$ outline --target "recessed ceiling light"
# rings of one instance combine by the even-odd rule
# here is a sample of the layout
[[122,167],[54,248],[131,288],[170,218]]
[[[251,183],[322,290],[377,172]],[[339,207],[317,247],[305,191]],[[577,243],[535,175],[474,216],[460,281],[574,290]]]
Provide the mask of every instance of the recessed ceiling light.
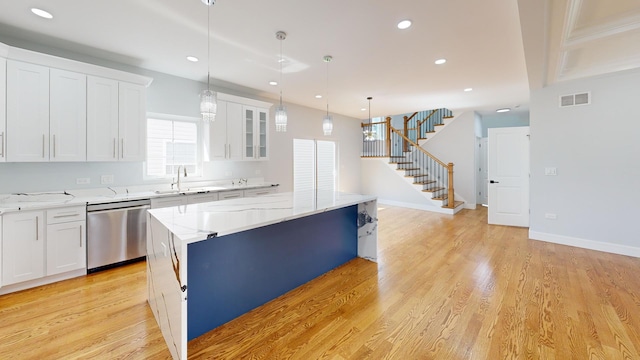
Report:
[[470,88],[465,88],[464,91],[466,92],[470,92],[474,89]]
[[364,108],[359,109],[362,111],[366,111],[368,109]]
[[275,81],[271,81],[270,80],[269,85],[275,86],[279,84]]
[[408,20],[403,20],[398,23],[397,26],[398,28],[403,30],[409,28],[412,24],[412,22],[411,21],[407,19]]
[[497,109],[496,112],[498,113],[502,113],[511,111],[511,109],[509,108],[500,108],[502,109]]
[[316,100],[317,99],[321,99],[322,97],[322,95],[315,95]]
[[448,61],[446,59],[442,58],[443,59],[439,59],[435,61],[435,64],[440,65],[444,64]]
[[200,60],[197,57],[193,56],[188,56],[185,58],[189,61],[193,62],[197,62]]
[[52,19],[53,17],[54,16],[50,13],[44,10],[36,8],[32,8],[31,11],[36,15],[46,19]]

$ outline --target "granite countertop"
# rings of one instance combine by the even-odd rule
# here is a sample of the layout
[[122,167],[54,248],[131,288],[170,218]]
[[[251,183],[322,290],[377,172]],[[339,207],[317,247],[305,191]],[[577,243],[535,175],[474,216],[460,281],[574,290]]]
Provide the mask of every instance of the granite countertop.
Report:
[[222,236],[281,222],[370,201],[376,200],[376,196],[337,192],[319,191],[306,191],[302,192],[275,193],[258,197],[232,199],[207,203],[149,210],[149,214],[156,219],[176,236],[182,242],[191,243],[204,240],[209,236]]
[[167,197],[188,194],[218,192],[238,190],[246,190],[277,186],[277,184],[257,182],[250,184],[221,184],[209,186],[185,186],[179,191],[170,189],[166,186],[140,186],[78,190],[74,190],[28,193],[0,194],[0,214],[24,210],[34,210],[92,204],[117,202],[122,201]]

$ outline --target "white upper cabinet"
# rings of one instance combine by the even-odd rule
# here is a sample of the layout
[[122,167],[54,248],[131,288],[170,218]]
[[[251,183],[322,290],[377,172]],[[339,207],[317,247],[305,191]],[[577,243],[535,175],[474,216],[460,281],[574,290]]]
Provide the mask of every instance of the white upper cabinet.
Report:
[[87,161],[143,161],[145,156],[146,106],[146,90],[144,86],[116,81],[97,77],[89,76],[87,83]]
[[244,148],[243,154],[245,160],[264,160],[268,159],[268,109],[250,106],[242,106],[243,111],[242,112],[243,116]]
[[120,159],[126,161],[144,161],[146,152],[146,90],[145,86],[120,82],[119,85],[119,123],[120,145]]
[[242,105],[237,103],[218,100],[217,109],[216,120],[209,125],[210,129],[211,149],[211,160],[242,160]]
[[87,88],[85,75],[57,69],[50,69],[50,87],[49,152],[49,160],[65,162],[86,161],[86,111],[87,105],[86,96]]
[[6,59],[1,57],[0,58],[0,162],[6,161]]
[[6,143],[7,161],[20,162],[48,161],[49,157],[49,68],[42,66],[10,60],[7,60],[7,110]]
[[119,157],[118,109],[118,81],[91,76],[87,78],[87,161],[117,161]]
[[153,79],[143,76],[0,44],[0,161],[15,162],[55,161],[63,162],[84,161],[144,161],[146,146],[146,88]]

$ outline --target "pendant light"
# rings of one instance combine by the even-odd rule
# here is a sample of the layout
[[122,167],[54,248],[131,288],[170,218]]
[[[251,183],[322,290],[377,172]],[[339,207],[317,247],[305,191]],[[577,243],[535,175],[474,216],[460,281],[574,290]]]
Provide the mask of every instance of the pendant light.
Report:
[[372,125],[371,110],[371,103],[372,97],[367,97],[367,99],[369,103],[369,126],[364,128],[366,129],[363,132],[365,141],[374,141],[375,139],[376,133],[373,129]]
[[327,113],[323,120],[322,126],[325,137],[331,135],[333,128],[333,122],[332,117],[329,113],[329,64],[332,60],[332,56],[327,55],[322,58],[327,64],[327,93],[326,91],[327,97]]
[[217,94],[210,89],[210,8],[215,2],[215,0],[202,0],[203,3],[208,6],[207,13],[208,13],[207,20],[207,89],[203,91],[200,96],[200,109],[202,116],[202,120],[206,122],[214,122],[217,110]]
[[287,116],[286,109],[283,105],[282,100],[282,70],[284,59],[283,60],[282,43],[284,39],[285,41],[287,34],[281,30],[276,33],[276,37],[280,42],[280,57],[279,61],[280,65],[280,104],[276,107],[275,116],[275,124],[277,132],[286,132],[287,122]]

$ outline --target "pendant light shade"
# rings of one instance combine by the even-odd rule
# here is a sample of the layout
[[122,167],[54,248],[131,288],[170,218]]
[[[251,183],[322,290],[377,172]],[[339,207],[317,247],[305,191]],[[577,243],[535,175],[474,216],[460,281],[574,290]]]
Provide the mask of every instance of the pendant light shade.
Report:
[[369,103],[369,126],[364,128],[366,129],[363,132],[365,142],[366,141],[374,141],[376,137],[376,133],[373,129],[372,123],[371,112],[371,103],[372,97],[367,97],[367,99]]
[[286,33],[282,31],[278,31],[276,34],[276,38],[280,41],[280,57],[279,61],[280,65],[280,80],[279,84],[280,88],[280,104],[276,107],[275,116],[275,126],[277,132],[286,132],[287,128],[287,114],[286,109],[283,105],[282,100],[282,68],[284,60],[283,61],[282,43],[285,38],[286,40]]
[[333,121],[332,117],[329,113],[329,64],[332,60],[332,56],[328,55],[324,55],[323,59],[327,64],[327,111],[326,115],[323,119],[322,127],[324,135],[328,136],[332,134],[333,126]]
[[200,111],[202,115],[202,120],[206,122],[214,122],[217,111],[217,94],[210,89],[210,7],[214,4],[214,0],[203,0],[203,3],[208,6],[207,12],[208,16],[207,21],[207,89],[203,91],[200,96]]
[[215,117],[217,112],[217,93],[208,89],[202,92],[200,96],[201,98],[200,109],[202,116],[203,121],[208,121],[210,122],[215,121]]
[[323,118],[323,121],[322,126],[324,135],[328,136],[331,135],[333,128],[333,123],[332,116],[328,114]]

